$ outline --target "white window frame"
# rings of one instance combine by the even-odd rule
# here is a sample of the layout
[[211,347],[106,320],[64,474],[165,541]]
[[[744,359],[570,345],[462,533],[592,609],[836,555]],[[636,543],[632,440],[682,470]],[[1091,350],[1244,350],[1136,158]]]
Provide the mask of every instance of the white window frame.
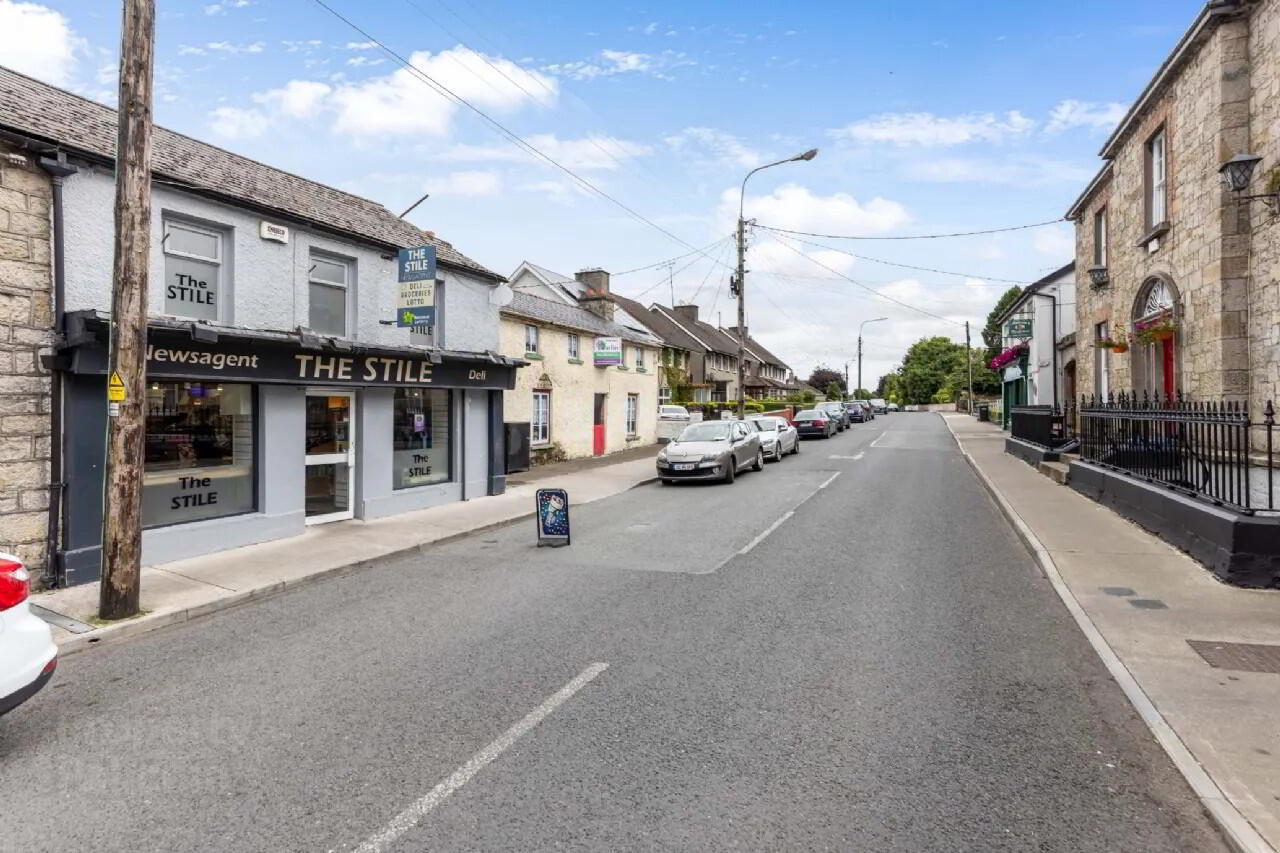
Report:
[[[551,440],[551,392],[544,390],[534,390],[532,394],[532,407],[530,423],[530,440],[531,446],[543,446],[549,444]],[[538,401],[542,400],[541,407]]]
[[[226,311],[224,298],[226,277],[223,270],[225,265],[225,231],[216,228],[197,224],[179,217],[164,216],[162,220],[162,250],[165,255],[189,259],[217,266],[217,279],[215,283],[215,297],[217,301],[216,320],[221,323],[228,322],[230,318]],[[215,258],[202,255],[174,250],[168,247],[170,230],[174,227],[182,229],[205,236],[213,237],[217,241]],[[165,310],[165,316],[184,317],[188,315],[171,314]],[[166,301],[162,292],[162,304]]]
[[[308,262],[308,329],[311,323],[310,308],[312,287],[319,286],[342,291],[344,296],[344,327],[340,337],[352,337],[353,317],[354,265],[350,259],[313,247],[309,251]],[[315,259],[343,267],[345,271],[345,284],[339,285],[329,281],[315,278],[312,274]],[[320,334],[335,334],[326,330]]]
[[1096,211],[1094,217],[1094,266],[1099,267],[1106,267],[1108,247],[1107,242],[1107,209],[1104,205]]
[[569,333],[567,343],[568,357],[574,359],[580,358],[580,339],[578,334],[574,333]]
[[[1105,398],[1109,392],[1109,371],[1110,349],[1096,347],[1094,364],[1095,374],[1094,388],[1099,397]],[[1109,336],[1109,323],[1104,321],[1095,325],[1095,341],[1102,340]]]
[[636,354],[635,365],[637,369],[644,369],[645,367],[644,349],[641,347],[635,347]]
[[659,405],[667,405],[671,403],[672,397],[672,389],[667,386],[659,387]]
[[1147,153],[1149,160],[1149,194],[1147,199],[1148,227],[1155,227],[1167,220],[1167,133],[1163,128],[1150,138],[1147,144]]
[[524,328],[525,334],[525,353],[539,354],[540,330],[538,326],[530,324],[525,324]]
[[625,417],[626,433],[628,437],[635,437],[638,433],[638,424],[639,394],[627,394],[624,411]]

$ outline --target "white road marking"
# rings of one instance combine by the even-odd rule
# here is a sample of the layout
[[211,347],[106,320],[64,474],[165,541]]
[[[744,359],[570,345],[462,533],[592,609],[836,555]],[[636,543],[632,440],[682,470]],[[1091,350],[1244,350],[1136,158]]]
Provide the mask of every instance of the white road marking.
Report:
[[855,461],[863,458],[865,454],[865,452],[859,452],[853,457]]
[[818,490],[824,489],[839,476],[841,472],[837,471],[831,475],[828,479],[818,486]]
[[787,520],[794,515],[794,510],[786,512],[781,516],[772,524],[754,538],[737,553],[745,556]]
[[553,695],[481,750],[425,795],[413,803],[398,815],[383,829],[356,848],[354,853],[380,853],[399,837],[422,821],[424,817],[453,793],[461,788],[481,770],[493,761],[607,668],[608,663],[598,662],[588,667]]
[[830,455],[829,458],[831,459],[846,460],[856,460],[861,458],[862,453],[857,455]]

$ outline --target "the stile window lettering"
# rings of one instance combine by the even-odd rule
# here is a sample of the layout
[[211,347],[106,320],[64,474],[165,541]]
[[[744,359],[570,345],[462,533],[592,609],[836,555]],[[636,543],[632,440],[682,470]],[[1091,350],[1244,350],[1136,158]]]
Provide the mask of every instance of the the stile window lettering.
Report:
[[163,239],[165,273],[164,288],[164,312],[170,315],[214,322],[221,320],[220,311],[223,265],[223,234],[215,230],[172,220],[165,220]]
[[393,422],[393,489],[401,489],[449,481],[451,474],[451,391],[444,389],[397,388],[394,395]]

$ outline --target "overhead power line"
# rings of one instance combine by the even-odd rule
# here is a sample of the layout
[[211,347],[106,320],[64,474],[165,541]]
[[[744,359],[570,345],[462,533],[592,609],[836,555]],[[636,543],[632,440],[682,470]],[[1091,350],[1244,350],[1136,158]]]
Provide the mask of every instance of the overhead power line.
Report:
[[610,274],[612,279],[621,276],[662,266],[670,262],[682,260],[690,255],[708,251],[726,240],[731,239],[732,235],[715,240],[709,244],[699,249],[638,267]]
[[981,230],[933,234],[885,236],[826,234],[787,229],[764,225],[757,225],[768,230],[787,234],[834,239],[890,241],[899,240],[937,239],[994,234],[1030,229],[1068,221],[1060,218],[1021,225]]
[[[792,237],[798,242],[859,259],[885,265],[909,269],[983,280],[1024,285],[1034,283],[1026,280],[1015,280],[979,274],[952,271],[900,263],[854,253],[808,240],[798,237]],[[778,234],[777,229],[773,229],[766,226],[757,226]],[[779,242],[783,245],[787,245],[779,236]],[[805,257],[810,257],[801,253]]]
[[[694,257],[691,261],[673,272],[668,277],[660,279],[653,284],[631,297],[634,300],[638,300],[656,288],[667,283],[676,276],[688,269],[704,258],[710,259],[715,263],[720,263],[717,259],[703,253],[696,257]],[[729,240],[728,236],[717,242],[718,243]],[[714,242],[711,246],[715,246]]]
[[651,220],[528,142],[466,99],[462,97],[416,66],[331,6],[324,0],[312,1],[366,39],[371,41],[408,71],[443,97],[470,110],[514,144],[567,175],[581,186],[616,206],[635,219],[653,228],[678,243],[700,254],[704,253],[666,228]]

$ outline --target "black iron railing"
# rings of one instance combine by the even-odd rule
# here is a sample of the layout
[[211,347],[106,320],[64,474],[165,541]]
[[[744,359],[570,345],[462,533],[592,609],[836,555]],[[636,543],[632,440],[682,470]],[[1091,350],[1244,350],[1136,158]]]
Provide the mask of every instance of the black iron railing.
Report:
[[1271,400],[1266,403],[1261,421],[1252,422],[1245,402],[1195,401],[1186,399],[1121,393],[1107,397],[1082,397],[1079,410],[1081,455],[1085,459],[1152,482],[1156,482],[1221,505],[1245,511],[1276,510],[1278,502],[1275,489],[1273,441],[1275,410]]
[[1013,437],[1039,446],[1049,450],[1059,450],[1070,444],[1074,439],[1074,413],[1055,406],[1038,405],[1034,406],[1016,406],[1010,409],[1011,433]]

